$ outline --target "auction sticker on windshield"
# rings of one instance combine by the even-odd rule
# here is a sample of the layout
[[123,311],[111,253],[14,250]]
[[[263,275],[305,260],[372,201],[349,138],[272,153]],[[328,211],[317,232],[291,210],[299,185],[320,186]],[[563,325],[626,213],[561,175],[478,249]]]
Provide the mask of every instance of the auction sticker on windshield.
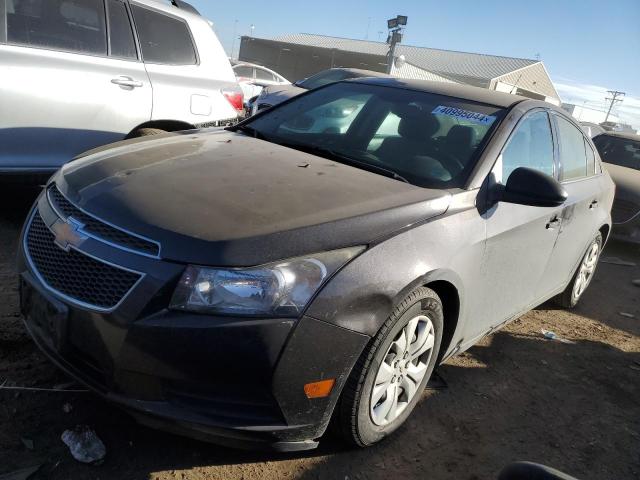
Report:
[[496,119],[496,117],[487,115],[477,112],[470,111],[454,107],[446,106],[437,106],[432,112],[432,114],[444,115],[456,118],[462,120],[466,120],[475,123],[485,125],[491,125]]

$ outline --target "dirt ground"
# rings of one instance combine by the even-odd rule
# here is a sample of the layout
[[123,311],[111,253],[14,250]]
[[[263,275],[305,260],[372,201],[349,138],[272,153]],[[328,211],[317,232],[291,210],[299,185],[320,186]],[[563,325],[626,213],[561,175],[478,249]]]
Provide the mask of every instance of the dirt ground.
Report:
[[[525,459],[545,463],[582,479],[640,479],[640,289],[631,282],[640,278],[640,248],[611,243],[603,254],[636,262],[636,267],[601,263],[594,281],[578,309],[570,313],[545,305],[526,315],[439,369],[449,388],[427,392],[406,426],[381,444],[365,450],[350,451],[334,439],[325,439],[318,450],[295,454],[270,454],[235,451],[147,429],[137,425],[125,414],[91,394],[0,391],[0,475],[33,465],[42,465],[34,479],[288,479],[494,479],[502,467],[512,461]],[[0,384],[49,387],[69,380],[43,357],[24,331],[19,312],[14,260],[19,229],[35,192],[0,187],[0,299]],[[78,424],[89,424],[103,440],[109,453],[101,466],[85,466],[74,461],[60,438],[61,432]],[[576,343],[568,344],[543,339],[541,329],[551,330]],[[66,403],[74,408],[67,414],[62,409]],[[635,318],[623,317],[620,312],[632,314]]]

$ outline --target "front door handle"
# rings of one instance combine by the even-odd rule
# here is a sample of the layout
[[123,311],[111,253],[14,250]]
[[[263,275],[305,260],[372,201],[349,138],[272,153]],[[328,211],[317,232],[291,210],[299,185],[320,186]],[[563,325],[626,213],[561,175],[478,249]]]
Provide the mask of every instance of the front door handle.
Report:
[[558,216],[554,216],[546,225],[546,229],[551,230],[556,228],[561,224],[561,220]]
[[589,208],[591,210],[595,209],[595,208],[598,204],[598,200],[594,200],[590,203]]
[[134,88],[143,87],[143,82],[135,80],[133,78],[126,76],[120,76],[113,79],[112,78],[111,83],[123,87]]

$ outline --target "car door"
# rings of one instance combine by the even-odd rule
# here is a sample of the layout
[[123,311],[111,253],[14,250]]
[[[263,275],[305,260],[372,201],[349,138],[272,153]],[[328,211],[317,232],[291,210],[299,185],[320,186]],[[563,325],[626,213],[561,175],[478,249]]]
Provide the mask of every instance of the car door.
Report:
[[25,0],[6,0],[6,37],[0,45],[0,104],[0,169],[36,170],[56,168],[83,151],[121,139],[139,124],[150,119],[152,95],[150,83],[143,65],[139,60],[127,6],[122,0],[51,0],[36,2]]
[[[475,334],[481,334],[533,306],[539,283],[544,282],[547,274],[547,265],[551,256],[558,233],[558,229],[554,220],[560,215],[561,209],[557,207],[537,207],[501,202],[496,202],[483,215],[487,235],[485,251],[481,267],[482,294],[477,295],[474,323]],[[554,143],[549,117],[546,109],[535,109],[524,115],[510,136],[496,162],[488,180],[492,184],[489,189],[497,188],[495,184],[505,185],[511,173],[518,167],[534,168],[556,178],[557,173]]]
[[552,117],[554,121],[559,152],[560,181],[569,195],[561,212],[558,240],[549,264],[548,284],[542,285],[538,295],[543,296],[551,294],[564,287],[570,280],[578,264],[599,228],[606,221],[607,215],[603,210],[605,202],[602,196],[601,172],[596,172],[595,153],[580,128],[561,115],[553,113]]

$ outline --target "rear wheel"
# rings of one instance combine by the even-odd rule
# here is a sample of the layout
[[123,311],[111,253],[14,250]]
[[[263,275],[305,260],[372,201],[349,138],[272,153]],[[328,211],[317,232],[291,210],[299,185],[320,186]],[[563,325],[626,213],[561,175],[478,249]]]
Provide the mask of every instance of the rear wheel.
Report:
[[365,350],[356,364],[344,388],[336,414],[342,436],[350,443],[362,447],[374,444],[390,434],[403,424],[419,400],[436,363],[443,331],[443,315],[442,304],[437,294],[429,288],[420,287],[406,297],[397,307]]
[[577,304],[594,276],[598,261],[602,248],[603,241],[602,234],[599,232],[595,238],[589,246],[580,264],[571,281],[563,293],[557,297],[557,302],[561,306],[568,309],[574,308]]

